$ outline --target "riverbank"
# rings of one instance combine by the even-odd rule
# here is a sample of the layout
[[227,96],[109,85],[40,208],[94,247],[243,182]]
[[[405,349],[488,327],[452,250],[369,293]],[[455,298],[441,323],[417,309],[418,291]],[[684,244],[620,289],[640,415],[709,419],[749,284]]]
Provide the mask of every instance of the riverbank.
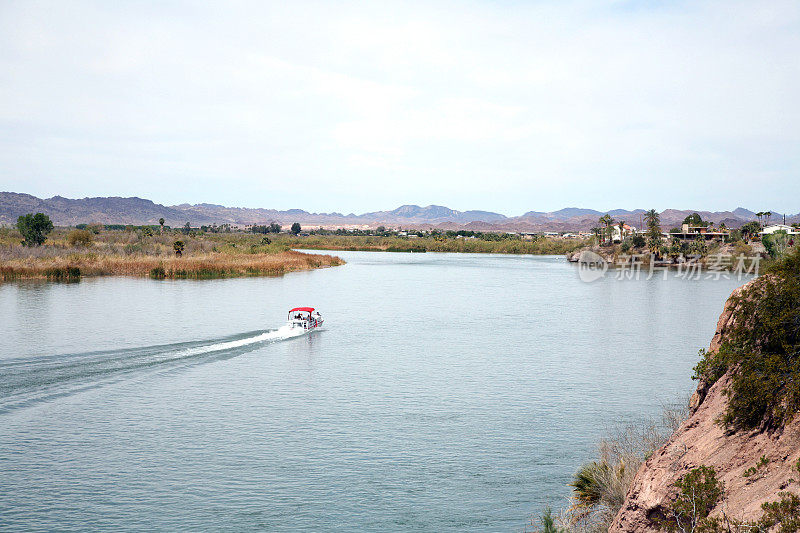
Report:
[[67,230],[56,230],[43,246],[25,247],[8,238],[0,246],[0,282],[27,279],[48,279],[56,281],[71,281],[90,276],[148,276],[155,279],[206,279],[247,276],[275,276],[289,272],[343,265],[344,261],[336,256],[305,253],[289,250],[287,246],[273,243],[249,235],[247,239],[197,235],[150,234],[139,232],[113,231],[90,235],[87,240],[76,243]]
[[274,276],[290,272],[342,265],[345,261],[330,255],[319,255],[290,251],[273,254],[244,254],[237,256],[215,253],[184,257],[99,255],[92,253],[73,253],[63,256],[40,258],[0,261],[0,280],[7,281],[22,279],[48,279],[58,281],[67,281],[89,276],[123,275],[128,276],[149,276],[155,279],[206,279],[247,276]]
[[686,409],[677,410],[660,428],[671,432],[655,431],[652,424],[642,424],[601,443],[596,459],[586,463],[573,475],[570,508],[554,514],[547,510],[532,522],[529,531],[591,532],[724,531],[797,531],[800,520],[800,499],[797,478],[800,468],[800,427],[797,376],[800,294],[800,250],[795,249],[770,264],[765,274],[732,292],[720,316],[708,350],[702,350],[693,378],[700,382]]
[[[660,449],[653,453],[637,472],[619,512],[609,530],[615,532],[673,530],[686,530],[689,523],[704,531],[797,531],[800,524],[800,499],[797,477],[800,472],[800,421],[795,415],[800,410],[797,361],[800,343],[800,252],[796,249],[770,267],[767,273],[737,290],[731,295],[719,320],[711,344],[696,367],[694,378],[700,382],[690,404],[690,416]],[[702,500],[704,505],[693,507],[686,505],[693,497]]]
[[583,246],[565,254],[567,261],[575,263],[605,263],[612,267],[630,268],[632,265],[651,266],[662,268],[684,268],[690,264],[696,267],[723,271],[739,269],[750,271],[755,269],[755,265],[761,263],[764,267],[768,259],[764,257],[764,247],[758,243],[748,244],[742,242],[733,243],[703,243],[703,246],[694,248],[675,246],[663,251],[657,257],[646,247],[628,247],[619,244],[609,245],[593,245]]
[[422,237],[332,235],[314,235],[302,236],[282,235],[274,237],[274,242],[283,243],[292,248],[350,251],[422,252],[489,253],[508,254],[563,255],[586,246],[586,241],[579,239],[541,237],[531,240],[526,240],[517,235],[507,235],[489,234],[479,237],[448,236],[443,234],[438,236]]

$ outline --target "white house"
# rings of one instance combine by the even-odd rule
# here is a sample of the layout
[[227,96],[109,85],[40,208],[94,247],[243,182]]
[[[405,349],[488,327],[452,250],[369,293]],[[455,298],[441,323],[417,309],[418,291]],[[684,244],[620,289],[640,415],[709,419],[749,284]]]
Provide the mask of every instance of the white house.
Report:
[[772,224],[774,225],[765,226],[761,232],[758,233],[763,234],[773,234],[779,231],[784,231],[790,235],[800,235],[800,230],[791,226],[782,224]]
[[636,233],[636,228],[628,225],[629,224],[624,224],[621,232],[619,225],[612,226],[612,241],[617,242],[621,242],[623,237],[629,235]]

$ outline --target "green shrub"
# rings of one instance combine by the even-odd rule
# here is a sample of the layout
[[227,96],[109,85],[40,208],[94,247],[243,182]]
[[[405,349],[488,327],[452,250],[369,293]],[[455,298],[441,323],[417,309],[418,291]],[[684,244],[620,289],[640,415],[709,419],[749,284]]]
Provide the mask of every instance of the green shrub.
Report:
[[40,246],[46,241],[46,235],[52,231],[54,227],[52,222],[48,216],[42,213],[22,215],[18,217],[17,228],[22,235],[26,246]]
[[775,258],[777,254],[777,247],[774,239],[769,235],[763,235],[761,241],[767,253],[771,258]]
[[786,252],[791,240],[788,234],[785,231],[781,230],[769,235],[762,235],[762,243],[771,259],[781,258]]
[[770,267],[767,275],[760,278],[732,302],[736,307],[734,324],[716,353],[701,353],[702,359],[695,368],[695,377],[714,384],[726,371],[731,371],[731,385],[727,391],[728,405],[721,421],[729,430],[750,429],[763,424],[767,427],[779,427],[791,418],[800,408],[800,249],[796,249]]
[[79,267],[69,266],[71,267],[55,268],[50,268],[45,271],[45,275],[47,279],[53,281],[68,282],[79,281],[81,274]]
[[67,236],[67,241],[70,246],[88,246],[92,244],[92,234],[88,230],[76,229],[77,230],[70,231]]
[[150,270],[150,277],[153,279],[165,279],[166,275],[165,268],[164,270],[163,265],[160,265]]
[[743,472],[743,477],[749,477],[755,475],[759,469],[768,465],[770,461],[766,456],[762,455],[756,465],[748,468]]
[[143,254],[145,250],[143,244],[127,244],[123,247],[123,251],[125,255],[130,255]]
[[724,484],[716,478],[715,468],[701,465],[680,478],[674,484],[679,490],[676,500],[665,508],[665,517],[657,521],[660,528],[670,532],[683,531],[707,531],[716,529],[717,521],[708,520],[708,516],[715,506],[722,500],[724,493]]
[[791,533],[800,531],[800,499],[797,495],[787,492],[780,492],[779,495],[781,499],[777,501],[764,503],[761,507],[764,513],[758,523],[759,531],[773,530],[782,533]]
[[541,517],[542,533],[566,533],[565,530],[557,526],[556,526],[554,518],[553,518],[551,509],[547,508],[544,512]]

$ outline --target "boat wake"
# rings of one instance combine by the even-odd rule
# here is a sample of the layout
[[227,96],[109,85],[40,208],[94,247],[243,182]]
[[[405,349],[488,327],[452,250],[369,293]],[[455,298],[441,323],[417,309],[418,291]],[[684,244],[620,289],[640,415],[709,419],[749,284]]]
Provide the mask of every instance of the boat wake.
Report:
[[70,395],[126,379],[132,374],[144,370],[165,371],[197,365],[211,361],[228,359],[256,349],[265,344],[289,339],[303,335],[305,331],[284,326],[278,329],[255,331],[214,339],[114,350],[79,353],[0,361],[0,414],[45,401]]

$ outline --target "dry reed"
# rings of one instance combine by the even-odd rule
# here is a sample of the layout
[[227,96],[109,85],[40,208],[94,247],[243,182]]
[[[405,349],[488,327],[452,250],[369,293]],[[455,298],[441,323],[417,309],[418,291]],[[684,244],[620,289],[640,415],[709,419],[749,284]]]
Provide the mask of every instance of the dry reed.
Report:
[[271,254],[245,254],[203,253],[181,257],[171,256],[104,254],[96,250],[80,252],[65,250],[58,254],[41,253],[26,257],[0,257],[0,280],[31,279],[72,279],[83,276],[125,275],[130,276],[150,276],[160,278],[209,278],[280,275],[288,272],[340,265],[345,262],[336,256],[307,254],[294,251],[287,251]]

